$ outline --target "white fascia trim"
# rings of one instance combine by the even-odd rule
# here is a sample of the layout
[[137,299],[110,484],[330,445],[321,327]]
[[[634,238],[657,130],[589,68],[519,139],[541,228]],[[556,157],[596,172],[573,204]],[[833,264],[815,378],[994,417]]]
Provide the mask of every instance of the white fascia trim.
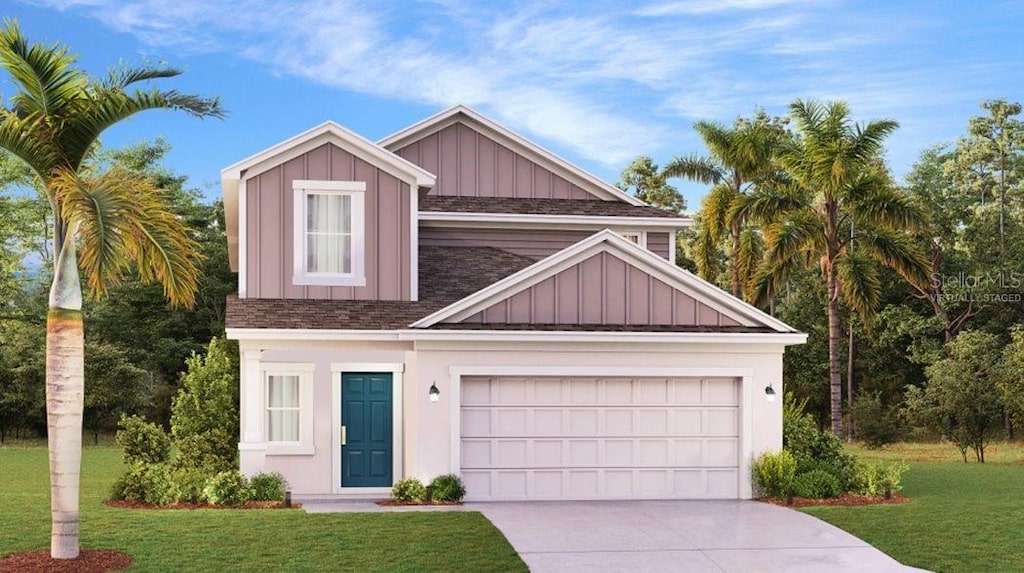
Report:
[[540,226],[557,226],[564,229],[566,225],[576,225],[599,228],[612,227],[631,227],[662,228],[670,230],[692,226],[692,219],[688,218],[611,216],[589,216],[538,214],[476,213],[423,211],[418,214],[418,219],[422,222],[428,222],[437,227],[464,227],[468,223],[479,223],[488,226],[504,225],[511,226],[520,226],[536,228]]
[[[238,195],[237,204],[237,249],[238,295],[240,299],[247,298],[247,273],[248,267],[247,256],[248,252],[247,233],[247,186],[245,181],[235,181]],[[229,249],[231,240],[229,233]]]
[[461,320],[478,312],[500,300],[523,290],[601,251],[604,243],[604,250],[617,251],[629,262],[693,297],[715,310],[747,326],[762,325],[770,327],[779,332],[797,332],[793,328],[692,274],[657,255],[625,239],[613,231],[605,229],[571,246],[423,318],[411,324],[412,328],[426,328],[445,320]]
[[238,162],[222,170],[222,178],[241,179],[243,175],[252,176],[328,142],[349,144],[340,147],[353,149],[371,163],[388,170],[396,171],[416,181],[419,186],[433,187],[436,182],[436,176],[414,164],[332,121],[327,121]]
[[[533,156],[540,159],[542,164],[546,162],[572,174],[594,187],[594,190],[611,199],[622,201],[635,205],[647,205],[643,201],[619,189],[577,166],[572,164],[530,140],[504,127],[463,104],[458,104],[399,131],[378,141],[379,146],[390,149],[398,146],[419,135],[425,136],[451,124],[450,120],[460,113],[479,125],[505,141],[502,143],[511,143],[510,147],[521,152],[528,157]],[[428,133],[421,134],[431,128],[435,128]]]
[[457,341],[538,342],[603,342],[647,344],[659,342],[668,343],[770,344],[775,345],[792,345],[805,343],[808,334],[797,332],[756,333],[706,332],[668,332],[535,331],[414,329],[392,330],[325,330],[261,329],[244,329],[228,328],[227,333],[229,339],[246,340],[307,341]]

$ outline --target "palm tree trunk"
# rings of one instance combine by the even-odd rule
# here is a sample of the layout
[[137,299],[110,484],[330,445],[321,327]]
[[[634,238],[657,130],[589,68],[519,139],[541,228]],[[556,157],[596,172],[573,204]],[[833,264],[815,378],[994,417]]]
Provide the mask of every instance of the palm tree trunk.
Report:
[[740,244],[740,227],[734,224],[730,229],[732,242],[730,268],[731,266],[731,288],[733,297],[741,298],[742,290],[740,280],[739,260]]
[[838,290],[833,265],[829,264],[827,270],[828,317],[829,333],[828,347],[829,351],[829,373],[831,417],[831,427],[834,434],[842,440],[843,434],[842,409],[842,385],[840,373],[839,341],[840,337],[840,331],[838,311]]
[[51,557],[58,559],[73,559],[79,555],[79,491],[82,449],[82,426],[84,402],[84,331],[81,308],[82,300],[73,234],[65,237],[55,266],[47,319],[46,352],[46,400],[51,496]]

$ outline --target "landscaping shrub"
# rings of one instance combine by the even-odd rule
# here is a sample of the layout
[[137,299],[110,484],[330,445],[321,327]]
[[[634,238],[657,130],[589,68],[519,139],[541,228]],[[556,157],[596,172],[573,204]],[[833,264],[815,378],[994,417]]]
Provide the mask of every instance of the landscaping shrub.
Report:
[[172,403],[171,428],[175,443],[180,451],[176,466],[183,467],[203,468],[213,474],[237,468],[238,413],[236,392],[238,387],[238,371],[232,360],[227,340],[216,338],[210,341],[206,355],[193,354],[187,361],[187,372],[182,375],[181,388]]
[[203,491],[204,497],[211,503],[218,505],[226,505],[230,506],[241,505],[248,501],[252,500],[252,493],[247,479],[238,469],[219,473],[209,479]]
[[753,469],[756,485],[763,496],[784,498],[788,498],[791,494],[797,466],[794,456],[785,449],[776,453],[765,453],[754,462]]
[[838,480],[843,491],[850,491],[855,483],[855,456],[845,451],[841,440],[829,431],[819,431],[811,416],[803,412],[803,406],[806,401],[799,403],[794,402],[791,395],[787,394],[783,410],[783,439],[784,449],[792,454],[797,463],[797,473],[801,474],[819,470],[832,474]]
[[888,499],[892,494],[902,490],[902,476],[910,467],[904,463],[899,462],[891,464],[877,463],[861,463],[857,464],[855,492],[860,494],[874,496],[882,495]]
[[175,496],[177,501],[187,503],[199,503],[207,501],[204,494],[204,488],[213,475],[199,468],[174,468],[171,474],[171,480],[175,487]]
[[166,433],[158,426],[138,416],[126,416],[122,415],[118,424],[119,430],[115,436],[116,443],[121,447],[124,460],[126,464],[140,463],[151,464],[158,464],[167,462],[170,456],[171,442]]
[[893,408],[887,407],[882,403],[880,395],[878,393],[871,395],[861,395],[855,399],[851,408],[851,414],[855,424],[857,437],[869,448],[875,449],[898,441],[902,433],[902,427]]
[[838,479],[832,474],[826,471],[820,469],[797,475],[793,481],[793,495],[800,497],[814,499],[834,498],[839,497],[842,493],[842,488]]
[[284,501],[287,488],[287,482],[282,474],[276,472],[272,473],[260,473],[253,476],[249,481],[253,501]]
[[421,481],[416,478],[405,478],[395,483],[392,489],[392,496],[395,500],[403,502],[422,502],[425,498],[425,488]]
[[464,486],[460,477],[454,474],[446,474],[434,478],[429,485],[432,492],[432,499],[439,501],[460,502],[465,495],[466,491]]
[[160,505],[170,504],[176,501],[175,487],[170,478],[170,469],[167,463],[153,464],[136,462],[129,465],[126,472],[113,484],[110,494],[111,499],[126,501],[150,503]]

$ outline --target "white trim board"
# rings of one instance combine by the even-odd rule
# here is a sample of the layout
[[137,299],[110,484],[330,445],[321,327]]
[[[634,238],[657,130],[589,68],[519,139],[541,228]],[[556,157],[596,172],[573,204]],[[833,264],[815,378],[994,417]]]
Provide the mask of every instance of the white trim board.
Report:
[[459,121],[464,121],[469,126],[481,132],[516,152],[564,177],[600,198],[621,201],[634,205],[647,205],[642,201],[561,158],[541,146],[493,121],[465,105],[459,104],[442,111],[380,140],[376,143],[385,149],[394,150],[432,134]]
[[778,332],[797,332],[793,328],[698,277],[622,237],[613,231],[605,229],[569,247],[470,295],[411,324],[412,328],[427,328],[445,321],[460,321],[500,301],[510,297],[600,252],[611,253],[713,309],[745,326],[767,326]]
[[490,213],[422,211],[418,215],[419,221],[431,227],[485,227],[556,228],[560,229],[579,228],[592,228],[599,229],[607,227],[623,228],[638,227],[663,229],[669,232],[692,225],[692,219],[683,217],[676,218],[662,217],[609,216]]

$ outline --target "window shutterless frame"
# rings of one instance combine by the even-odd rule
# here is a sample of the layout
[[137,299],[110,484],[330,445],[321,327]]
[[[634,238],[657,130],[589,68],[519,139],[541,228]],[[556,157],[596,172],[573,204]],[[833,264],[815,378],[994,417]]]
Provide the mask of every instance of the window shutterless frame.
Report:
[[[267,446],[267,455],[306,455],[314,453],[313,433],[314,425],[314,365],[306,363],[264,363],[260,366],[262,399],[263,433],[262,440]],[[273,412],[297,412],[298,424],[296,440],[272,440],[270,419]],[[297,378],[297,396],[297,406],[290,406],[294,401],[290,400],[288,406],[273,405],[271,395],[271,377],[281,381],[292,377]],[[282,422],[285,416],[280,416]]]
[[[365,268],[365,250],[366,246],[365,225],[365,197],[366,183],[361,181],[327,181],[293,180],[293,285],[351,286],[366,286]],[[309,216],[309,196],[340,196],[349,198],[349,231],[344,234],[342,229],[327,230],[329,234],[339,235],[347,234],[349,241],[348,246],[350,262],[348,272],[319,272],[308,270],[307,263],[309,256],[308,228]]]

